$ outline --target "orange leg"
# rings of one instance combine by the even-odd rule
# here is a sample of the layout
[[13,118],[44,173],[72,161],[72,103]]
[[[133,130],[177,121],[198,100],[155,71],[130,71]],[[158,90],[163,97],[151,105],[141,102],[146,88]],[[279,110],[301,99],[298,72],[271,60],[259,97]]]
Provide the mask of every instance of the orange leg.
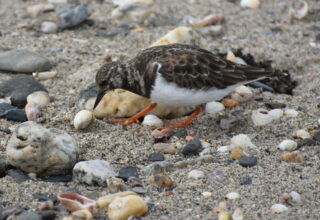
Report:
[[171,128],[181,128],[185,127],[190,124],[191,124],[192,120],[195,118],[204,110],[202,106],[198,106],[194,112],[185,119],[177,122],[173,122],[167,121],[165,122],[170,125],[168,126]]
[[155,108],[157,105],[156,103],[152,103],[150,104],[139,112],[131,117],[129,118],[127,118],[116,120],[111,121],[114,123],[121,123],[123,125],[129,125],[135,123],[139,123],[139,121],[138,119],[146,114]]

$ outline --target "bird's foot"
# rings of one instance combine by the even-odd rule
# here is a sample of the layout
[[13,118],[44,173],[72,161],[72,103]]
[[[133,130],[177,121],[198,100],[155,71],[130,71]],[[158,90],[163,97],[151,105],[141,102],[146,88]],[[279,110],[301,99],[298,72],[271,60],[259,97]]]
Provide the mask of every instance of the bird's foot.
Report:
[[169,128],[183,128],[192,123],[192,120],[195,118],[204,110],[202,106],[198,106],[194,112],[185,119],[177,122],[173,122],[166,120],[165,119],[165,124],[167,124]]
[[114,123],[119,123],[125,126],[130,125],[134,123],[140,124],[138,123],[140,123],[138,119],[136,118],[130,117],[132,118],[127,118],[115,120],[111,121]]

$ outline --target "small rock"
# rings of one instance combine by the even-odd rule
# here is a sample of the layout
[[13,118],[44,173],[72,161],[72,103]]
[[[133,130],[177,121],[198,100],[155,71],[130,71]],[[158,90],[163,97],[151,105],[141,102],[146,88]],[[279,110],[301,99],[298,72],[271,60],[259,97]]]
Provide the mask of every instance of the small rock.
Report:
[[224,172],[221,170],[215,170],[209,174],[208,179],[211,181],[218,183],[222,183],[226,182],[227,179]]
[[313,138],[315,141],[319,142],[320,140],[320,131],[318,131],[314,133]]
[[202,162],[200,163],[212,163],[214,161],[214,157],[211,155],[204,155],[199,157],[195,160]]
[[317,141],[314,140],[310,138],[306,139],[303,139],[298,141],[298,148],[300,148],[304,146],[313,146],[317,144]]
[[293,109],[286,109],[284,113],[285,113],[286,116],[291,117],[297,117],[299,114],[299,112]]
[[30,180],[30,177],[21,171],[16,169],[12,169],[8,170],[8,176],[11,176],[15,182],[20,183],[24,182],[25,181]]
[[252,115],[251,117],[255,126],[261,126],[271,123],[273,121],[273,117],[269,115],[267,110],[263,109],[260,109],[252,111]]
[[36,91],[32,93],[27,96],[27,103],[34,103],[38,105],[40,107],[44,107],[50,103],[50,98],[47,92],[43,91]]
[[88,84],[80,91],[77,103],[78,108],[88,110],[93,110],[93,108],[97,94],[98,94],[98,89],[99,89],[96,83],[91,83],[89,84]]
[[286,104],[277,102],[269,102],[265,103],[266,107],[270,108],[271,109],[278,109],[285,108],[286,106]]
[[245,156],[243,157],[239,160],[239,164],[244,167],[251,167],[257,165],[257,161],[258,161],[256,157],[249,157]]
[[203,156],[212,154],[213,150],[210,148],[205,148],[201,151],[200,156]]
[[153,139],[154,143],[164,142],[164,143],[168,141],[170,137],[174,134],[174,130],[171,128],[158,128],[154,130],[153,130],[151,134],[151,135]]
[[184,139],[188,134],[187,130],[184,128],[180,128],[176,129],[176,130],[173,135],[174,136],[178,137],[176,138],[180,138]]
[[242,176],[244,177],[240,177],[239,182],[240,185],[250,185],[252,182],[252,178],[249,176]]
[[46,211],[42,211],[38,213],[40,214],[42,220],[55,220],[57,215],[55,211],[47,210]]
[[92,214],[89,210],[83,209],[81,210],[75,211],[71,213],[72,219],[72,220],[75,219],[92,220],[93,218]]
[[0,103],[0,118],[1,118],[12,121],[24,122],[28,120],[24,111],[16,107],[6,103]]
[[8,164],[5,158],[0,156],[0,178],[4,177],[6,174],[7,169],[8,165]]
[[273,109],[269,111],[268,114],[270,116],[274,119],[273,120],[277,121],[280,120],[280,119],[283,115],[284,114],[283,110],[279,109]]
[[125,181],[127,181],[129,177],[139,177],[138,171],[136,167],[131,166],[127,165],[126,165],[120,169],[118,177],[124,180]]
[[58,15],[60,23],[59,22],[59,27],[62,29],[70,28],[80,24],[88,18],[90,14],[87,8],[83,5],[71,5],[66,7],[65,7],[60,10],[59,9]]
[[143,187],[135,187],[131,188],[132,191],[139,194],[146,194],[147,192],[147,190]]
[[40,14],[41,13],[45,12],[54,11],[54,9],[55,9],[53,4],[47,3],[45,4],[39,4],[31,5],[26,8],[27,13],[33,16],[36,16]]
[[136,193],[129,191],[123,191],[125,192],[120,192],[107,195],[99,198],[96,203],[98,207],[107,211],[109,206],[111,202],[117,198],[124,197],[131,195],[136,195]]
[[273,213],[279,213],[283,212],[288,211],[287,205],[286,207],[285,205],[278,203],[280,204],[276,204],[272,205],[271,210]]
[[129,30],[127,26],[119,26],[121,27],[117,27],[109,29],[106,30],[102,29],[97,30],[96,35],[96,36],[101,37],[109,38],[113,38],[120,34],[125,35],[129,34]]
[[107,179],[111,177],[115,177],[117,175],[116,174],[113,167],[111,166],[109,162],[102,160],[90,160],[86,161],[83,161],[79,162],[74,166],[73,171],[73,177],[77,180],[82,183],[85,183],[89,185],[94,185],[105,186],[107,183]]
[[307,131],[303,129],[300,129],[296,131],[295,136],[302,139],[310,139],[311,137],[310,133]]
[[250,138],[248,138],[250,137],[244,134],[240,134],[238,135],[237,135],[233,137],[232,137],[231,141],[231,145],[230,146],[231,150],[236,146],[242,147],[244,150],[249,149],[257,149],[257,147],[252,143]]
[[170,144],[166,143],[156,143],[153,147],[153,149],[154,151],[166,154],[175,154],[176,152],[176,150],[174,146]]
[[244,220],[245,218],[244,212],[239,208],[236,208],[233,214],[232,215],[232,220]]
[[6,155],[10,164],[28,173],[35,173],[39,176],[45,176],[67,174],[76,162],[79,154],[79,149],[75,141],[71,136],[56,129],[47,129],[36,123],[31,121],[28,121],[18,125],[8,142],[6,149]]
[[207,198],[210,197],[212,197],[212,193],[210,192],[202,192],[202,195]]
[[0,54],[0,70],[7,71],[27,73],[37,72],[41,72],[50,70],[52,67],[52,65],[48,59],[34,52],[30,51],[26,49],[15,49],[10,51],[2,52]]
[[225,109],[224,105],[223,104],[219,102],[213,101],[214,102],[210,102],[205,105],[205,112],[211,114],[215,114]]
[[29,211],[25,211],[23,212],[16,217],[16,220],[42,220],[40,215],[35,212]]
[[297,149],[298,145],[297,142],[296,142],[292,140],[285,140],[281,142],[278,146],[279,149],[285,151],[292,151],[296,149]]
[[115,177],[111,177],[107,179],[107,187],[110,192],[113,193],[120,191],[126,191],[127,189],[127,187],[123,180],[119,178]]
[[218,216],[218,220],[232,220],[232,218],[230,214],[226,211],[221,211],[223,212],[220,212]]
[[188,178],[193,179],[201,179],[205,178],[205,175],[203,171],[197,170],[193,170],[188,173]]
[[240,2],[240,6],[243,8],[250,8],[254,9],[259,8],[260,3],[259,0],[241,0]]
[[91,126],[95,118],[92,112],[93,111],[85,110],[81,110],[81,111],[77,113],[73,121],[73,126],[74,124],[75,129],[79,130],[83,130],[86,129]]
[[217,151],[221,153],[225,153],[230,151],[230,147],[228,146],[219,146],[217,150]]
[[241,123],[238,123],[241,121],[241,117],[237,116],[233,117],[226,117],[228,118],[222,117],[220,120],[219,124],[220,128],[224,130],[233,128],[237,125]]
[[58,31],[58,25],[56,23],[48,21],[45,21],[41,23],[41,29],[40,27],[41,32],[48,34],[55,33]]
[[239,105],[239,102],[237,100],[226,98],[225,97],[222,101],[222,104],[227,108],[233,108]]
[[35,79],[40,81],[43,80],[51,79],[57,76],[57,72],[55,71],[48,71],[44,72],[34,72],[32,75]]
[[162,127],[163,125],[163,121],[161,119],[154,115],[146,115],[144,118],[144,119],[142,123],[144,125],[145,125],[149,126],[153,128]]
[[294,191],[293,191],[289,193],[284,193],[282,196],[282,200],[286,203],[290,204],[291,205],[298,205],[296,204],[301,205],[303,203],[302,198],[300,194]]
[[245,155],[244,152],[244,151],[240,146],[236,146],[232,149],[231,154],[232,155],[230,155],[233,160],[238,160]]
[[138,187],[143,186],[142,180],[140,178],[134,177],[129,177],[127,183],[130,187],[135,187],[140,186]]
[[195,139],[191,141],[185,145],[182,151],[182,154],[186,157],[194,155],[199,155],[199,154],[202,150],[202,145],[200,140],[196,139]]
[[160,173],[156,174],[154,176],[150,176],[148,179],[148,183],[156,186],[165,188],[170,187],[173,185],[173,182],[170,177],[166,175],[163,173]]
[[239,102],[245,102],[249,100],[253,97],[253,93],[249,87],[243,85],[239,87],[234,90],[231,95],[231,98]]
[[58,4],[67,4],[68,2],[68,0],[48,0],[49,3]]
[[54,205],[53,201],[49,200],[47,201],[41,202],[41,203],[38,208],[40,211],[51,210],[52,210],[54,209]]
[[45,182],[58,183],[62,182],[66,183],[72,181],[72,176],[70,175],[53,175],[55,176],[50,176],[42,178],[40,179]]
[[188,166],[188,163],[185,161],[179,161],[175,163],[174,166],[176,168],[180,168],[180,169],[184,168]]
[[158,161],[164,161],[165,159],[164,155],[161,153],[151,153],[148,158],[150,162],[151,161],[153,162]]
[[231,200],[235,200],[240,198],[240,194],[236,192],[231,192],[227,194],[226,197],[227,199]]
[[301,153],[299,151],[295,151],[293,152],[285,153],[281,155],[280,160],[287,162],[294,162],[298,163],[303,161],[303,157]]
[[160,162],[155,162],[149,165],[144,168],[143,167],[143,171],[146,177],[147,176],[151,176],[158,173],[162,173],[164,172],[171,171],[173,167],[174,166],[166,161],[162,161]]

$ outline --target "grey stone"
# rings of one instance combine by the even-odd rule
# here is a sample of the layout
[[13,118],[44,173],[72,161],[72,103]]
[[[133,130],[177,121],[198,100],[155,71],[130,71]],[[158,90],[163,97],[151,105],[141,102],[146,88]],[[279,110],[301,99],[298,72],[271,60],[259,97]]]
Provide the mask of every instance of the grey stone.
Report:
[[182,151],[182,154],[186,157],[192,156],[195,155],[199,155],[199,154],[202,150],[203,149],[200,140],[196,139],[195,139],[191,141],[185,146],[184,147]]
[[160,161],[162,162],[155,162],[145,167],[144,167],[142,171],[144,172],[145,176],[150,176],[154,175],[158,173],[170,171],[173,169],[173,165],[172,164],[165,161]]
[[15,49],[13,50],[12,50],[0,53],[0,70],[6,71],[19,72],[27,73],[40,72],[47,71],[51,69],[52,65],[48,59],[34,52],[30,51],[26,49]]
[[80,24],[81,23],[87,19],[90,15],[89,11],[85,6],[81,5],[71,5],[61,9],[58,13],[59,21],[60,19],[59,27],[62,29],[70,28]]
[[13,180],[17,183],[21,183],[25,181],[30,180],[30,177],[28,176],[20,170],[16,169],[10,169],[8,172],[8,176],[11,176]]
[[98,87],[96,84],[97,83],[91,83],[89,84],[88,84],[81,90],[79,95],[77,104],[79,109],[81,109],[92,110],[94,105],[95,100],[98,93],[99,88]]
[[83,161],[79,162],[74,166],[73,171],[73,177],[77,180],[82,183],[85,183],[89,185],[93,185],[106,186],[108,178],[116,176],[116,172],[115,172],[113,167],[111,166],[109,162],[102,160],[91,160],[87,161]]
[[5,176],[6,175],[7,167],[8,164],[5,158],[4,157],[0,157],[0,178]]
[[243,157],[239,160],[239,164],[244,167],[251,167],[256,165],[258,161],[256,157],[252,156],[252,157],[243,156],[245,157]]
[[119,177],[124,180],[126,181],[131,177],[139,177],[138,170],[137,168],[132,166],[126,165],[120,169],[118,177]]
[[78,159],[79,153],[79,149],[74,139],[69,135],[59,130],[53,128],[49,129],[45,128],[38,124],[32,121],[28,121],[18,125],[8,142],[6,149],[6,155],[10,164],[28,173],[35,173],[39,177],[54,175],[64,175],[69,173]]
[[16,220],[40,220],[42,219],[40,215],[35,212],[29,211],[25,211],[23,212],[19,215],[17,216]]
[[24,111],[16,107],[6,103],[0,103],[0,118],[2,118],[8,120],[14,121],[23,122],[27,121],[27,119],[26,115]]

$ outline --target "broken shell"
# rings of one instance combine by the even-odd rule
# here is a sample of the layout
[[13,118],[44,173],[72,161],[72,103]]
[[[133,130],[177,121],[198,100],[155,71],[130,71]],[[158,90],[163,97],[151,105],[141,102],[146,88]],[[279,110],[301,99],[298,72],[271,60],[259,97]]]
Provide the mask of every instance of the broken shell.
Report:
[[283,161],[288,162],[294,162],[298,163],[303,161],[303,159],[302,155],[299,151],[295,151],[293,152],[285,153],[281,155],[280,159]]
[[238,160],[244,156],[245,154],[244,155],[244,150],[239,146],[235,146],[232,150],[230,156],[233,160]]
[[257,147],[252,143],[250,138],[248,138],[250,137],[244,134],[241,134],[237,135],[233,137],[232,136],[230,148],[231,150],[236,146],[242,147],[245,150],[249,148],[253,149],[257,149]]
[[144,119],[142,123],[144,125],[146,125],[154,128],[163,126],[163,121],[161,119],[154,115],[146,115],[144,118]]
[[228,60],[232,62],[236,63],[236,57],[232,51],[228,51],[226,58]]
[[46,72],[35,72],[32,74],[37,80],[42,81],[40,80],[45,80],[53,78],[57,76],[57,72],[55,71],[48,71]]
[[273,109],[268,112],[268,113],[273,119],[274,120],[278,120],[282,117],[284,113],[283,114],[283,110],[279,109]]
[[281,142],[278,146],[279,149],[286,151],[291,151],[295,150],[298,146],[297,142],[296,142],[292,140],[285,140]]
[[227,199],[231,200],[235,200],[240,198],[240,194],[236,192],[231,192],[227,194],[226,197]]
[[151,134],[152,138],[153,138],[154,142],[165,142],[174,134],[174,130],[171,128],[158,128],[154,130],[153,130]]
[[71,217],[72,215],[72,219],[77,220],[89,220],[93,219],[92,213],[90,211],[86,210],[77,210],[79,211],[72,212]]
[[232,215],[232,220],[244,220],[245,218],[244,213],[240,208],[236,208],[233,214]]
[[289,10],[289,13],[290,21],[293,21],[295,19],[301,20],[307,16],[309,8],[308,5],[309,4],[305,1],[300,1],[298,7],[299,8],[294,8],[294,7],[292,4]]
[[80,130],[82,130],[88,128],[93,122],[95,118],[92,112],[88,110],[81,110],[81,111],[77,113],[75,117],[73,122],[75,129]]
[[246,8],[250,8],[254,9],[258,8],[260,4],[259,0],[241,0],[240,5],[241,7]]
[[46,4],[37,4],[29,6],[26,9],[27,13],[33,16],[36,16],[40,14],[41,13],[46,12],[53,11],[55,8],[53,4],[48,3]]
[[34,121],[38,119],[41,115],[41,110],[40,106],[36,104],[31,102],[32,103],[27,103],[27,105],[25,107],[25,112],[28,120],[30,121]]
[[152,176],[148,177],[148,183],[156,186],[165,188],[166,187],[170,187],[172,186],[174,182],[172,181],[170,177],[163,173],[160,173],[156,174]]
[[284,205],[279,203],[280,204],[276,204],[272,205],[271,210],[273,213],[280,213],[288,210],[287,206]]
[[252,115],[251,117],[255,126],[262,126],[271,123],[273,121],[273,117],[269,115],[267,110],[260,108],[260,109],[252,111]]
[[253,93],[249,87],[245,86],[244,87],[243,85],[235,89],[233,93],[231,94],[231,98],[239,102],[245,102],[249,100],[253,97]]
[[238,104],[239,106],[239,102],[237,100],[226,98],[225,98],[220,102],[227,108],[232,108],[237,106]]
[[294,191],[293,191],[288,194],[289,193],[284,193],[282,196],[282,200],[287,203],[292,205],[297,204],[301,204],[303,203],[302,198],[300,194]]
[[68,193],[61,193],[57,196],[59,201],[67,210],[72,212],[85,209],[91,211],[95,208],[96,204],[96,202],[84,196],[82,196],[76,193],[70,192],[66,192]]
[[38,91],[34,92],[27,96],[27,103],[34,103],[38,105],[40,107],[44,107],[50,103],[50,98],[47,92],[41,91]]
[[220,212],[218,216],[218,220],[232,220],[232,218],[230,214],[226,211],[221,211],[223,212]]
[[208,103],[207,103],[205,107],[205,112],[211,114],[215,114],[225,109],[224,105],[222,103],[213,101]]
[[112,194],[107,195],[99,198],[97,201],[97,206],[102,209],[107,210],[108,210],[109,206],[113,200],[119,197],[125,197],[131,195],[136,195],[136,193],[135,192],[127,191],[123,191],[125,192],[120,192]]
[[284,113],[285,113],[286,116],[291,117],[297,117],[299,113],[299,112],[293,109],[286,109]]
[[303,129],[300,129],[296,131],[295,136],[302,139],[306,139],[311,138],[311,136],[309,132]]
[[213,14],[209,15],[203,18],[189,24],[193,27],[201,27],[208,26],[212,25],[221,24],[223,20],[223,15],[219,14],[218,15],[216,14]]

